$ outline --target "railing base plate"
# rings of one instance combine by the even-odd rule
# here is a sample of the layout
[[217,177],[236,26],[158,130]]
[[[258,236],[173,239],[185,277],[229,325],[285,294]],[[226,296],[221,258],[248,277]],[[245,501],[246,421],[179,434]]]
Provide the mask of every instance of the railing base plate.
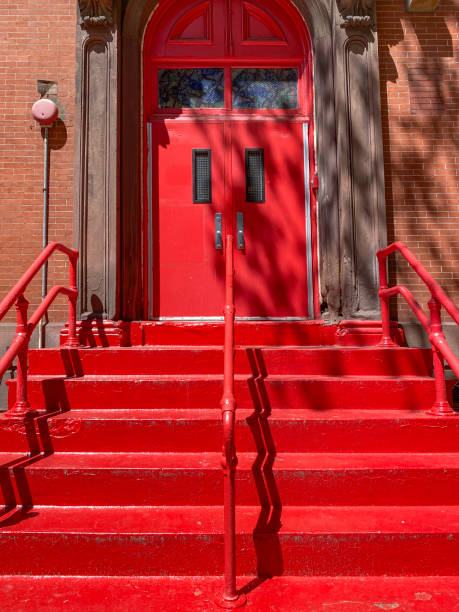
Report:
[[453,410],[451,406],[448,402],[437,402],[433,404],[431,409],[427,411],[428,414],[441,417],[445,417],[458,416],[459,413]]
[[239,608],[243,606],[247,603],[247,598],[245,594],[241,593],[234,599],[230,600],[223,597],[218,598],[216,601],[217,606],[224,609],[234,609]]

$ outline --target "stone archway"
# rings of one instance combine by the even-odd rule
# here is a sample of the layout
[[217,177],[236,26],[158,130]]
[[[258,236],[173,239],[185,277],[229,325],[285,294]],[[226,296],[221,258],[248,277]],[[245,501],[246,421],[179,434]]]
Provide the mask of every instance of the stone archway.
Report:
[[[75,228],[77,245],[81,252],[80,279],[80,311],[86,317],[142,319],[141,227],[142,219],[142,132],[141,119],[142,47],[145,28],[157,5],[157,0],[92,0],[79,0],[76,134]],[[305,20],[311,36],[313,49],[316,140],[320,300],[328,318],[360,316],[373,317],[378,315],[376,251],[386,240],[383,162],[380,115],[379,73],[374,1],[340,0],[338,5],[321,0],[292,0]]]

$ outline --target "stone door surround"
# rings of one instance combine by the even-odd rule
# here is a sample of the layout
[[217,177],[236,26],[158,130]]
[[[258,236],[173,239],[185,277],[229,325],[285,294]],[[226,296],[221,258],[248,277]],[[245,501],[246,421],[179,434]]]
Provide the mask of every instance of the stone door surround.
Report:
[[[143,161],[142,156],[142,44],[145,28],[157,5],[157,0],[78,0],[75,176],[75,238],[81,254],[79,275],[80,313],[83,318],[142,319],[142,246],[141,242]],[[383,161],[375,0],[292,0],[305,21],[311,36],[314,67],[314,115],[316,139],[319,271],[320,299],[325,316],[335,321],[338,317],[374,317],[378,315],[378,281],[375,253],[386,241]]]

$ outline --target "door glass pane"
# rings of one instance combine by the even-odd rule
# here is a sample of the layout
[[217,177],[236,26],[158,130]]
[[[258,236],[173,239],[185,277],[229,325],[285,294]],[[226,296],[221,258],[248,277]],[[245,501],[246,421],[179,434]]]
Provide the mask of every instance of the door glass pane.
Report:
[[211,190],[211,149],[192,149],[193,171],[193,202],[198,203],[209,203],[212,201]]
[[224,70],[219,68],[192,68],[188,69],[158,69],[159,103],[159,108],[223,108],[224,102]]
[[274,69],[252,68],[232,69],[232,102],[233,108],[248,109],[294,109],[298,108],[297,93],[298,73],[297,69],[289,68]]
[[265,182],[264,159],[264,149],[246,149],[245,152],[246,188],[246,201],[249,202],[263,203],[265,200]]

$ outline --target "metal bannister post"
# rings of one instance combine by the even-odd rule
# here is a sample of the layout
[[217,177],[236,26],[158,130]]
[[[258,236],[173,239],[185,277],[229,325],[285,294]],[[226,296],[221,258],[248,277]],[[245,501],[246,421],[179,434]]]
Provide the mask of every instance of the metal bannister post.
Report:
[[27,385],[28,355],[28,343],[29,345],[27,316],[29,303],[22,294],[16,300],[15,305],[17,312],[17,324],[15,340],[21,341],[24,343],[17,355],[17,369],[16,392],[16,401],[13,408],[9,413],[11,416],[24,417],[31,407],[28,400]]
[[381,306],[382,334],[381,341],[377,344],[380,346],[394,346],[395,344],[391,337],[390,330],[389,296],[388,298],[384,292],[388,289],[387,278],[387,263],[385,257],[379,257],[378,253],[380,285],[379,294]]
[[[79,346],[76,331],[76,305],[78,297],[78,292],[76,284],[76,267],[79,254],[76,250],[70,249],[59,243],[55,242],[49,244],[35,260],[25,273],[0,303],[0,321],[8,312],[14,304],[17,310],[17,324],[16,333],[12,343],[0,359],[0,381],[8,368],[17,358],[17,378],[16,401],[12,409],[7,414],[18,417],[24,416],[30,409],[27,393],[28,348],[31,335],[45,315],[56,297],[61,294],[66,295],[69,300],[69,331],[66,346],[75,348]],[[69,287],[58,285],[54,286],[46,295],[32,316],[28,320],[28,302],[23,295],[29,284],[56,249],[69,257],[70,274]]]
[[[434,404],[428,413],[438,416],[447,416],[456,415],[448,401],[446,389],[444,369],[444,363],[443,356],[435,345],[431,341],[432,347],[432,351],[435,380],[435,391],[436,395]],[[430,326],[430,336],[444,339],[441,320],[441,305],[436,298],[432,298],[428,303],[431,317]]]
[[76,325],[76,306],[78,297],[77,284],[77,269],[76,271],[78,255],[69,258],[69,288],[75,292],[74,296],[69,296],[69,306],[68,337],[65,346],[69,348],[76,348],[80,346],[77,336]]
[[[424,329],[428,336],[432,349],[435,383],[435,400],[428,412],[437,416],[455,416],[459,414],[454,411],[448,401],[445,381],[444,362],[445,359],[455,374],[459,379],[459,360],[449,346],[443,333],[441,319],[441,305],[459,326],[459,311],[457,307],[409,249],[402,242],[395,242],[376,252],[379,264],[380,280],[379,296],[381,300],[382,322],[383,332],[379,346],[390,345],[390,327],[388,303],[390,297],[400,295],[404,298]],[[430,312],[430,319],[425,313],[414,298],[413,294],[404,286],[387,287],[387,277],[386,260],[389,255],[398,251],[431,292],[431,299],[428,304]]]
[[216,603],[221,607],[229,609],[241,607],[247,602],[244,594],[238,594],[236,587],[236,537],[235,514],[235,474],[237,463],[234,440],[234,427],[236,407],[236,402],[234,392],[234,327],[235,317],[234,292],[233,235],[226,235],[226,268],[225,273],[226,297],[224,310],[225,328],[224,351],[224,386],[221,404],[222,412],[223,434],[222,464],[224,479],[224,554],[225,582],[223,595]]

